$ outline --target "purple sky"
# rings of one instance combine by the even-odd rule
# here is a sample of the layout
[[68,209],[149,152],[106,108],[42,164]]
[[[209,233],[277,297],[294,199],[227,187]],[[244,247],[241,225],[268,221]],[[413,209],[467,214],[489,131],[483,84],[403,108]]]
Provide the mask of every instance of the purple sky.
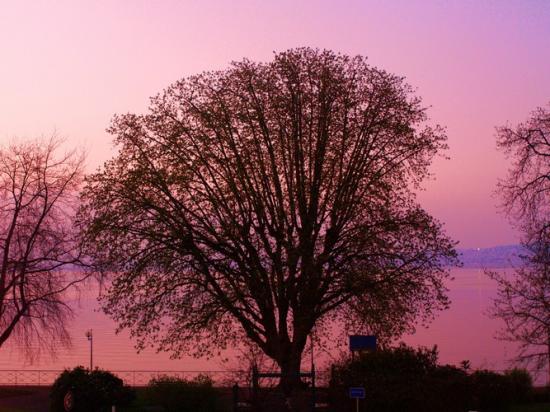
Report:
[[438,160],[432,169],[437,180],[429,182],[420,197],[422,204],[445,224],[450,235],[461,242],[461,247],[482,247],[517,242],[517,236],[495,207],[497,200],[493,195],[497,178],[505,174],[508,162],[495,148],[494,126],[523,121],[531,110],[550,101],[550,1],[517,1],[272,1],[156,1],[40,1],[0,2],[0,141],[56,133],[66,138],[68,146],[84,146],[89,152],[88,167],[94,169],[113,154],[111,138],[105,131],[114,112],[145,112],[150,97],[181,77],[209,69],[224,68],[228,62],[246,57],[255,60],[270,60],[273,52],[300,46],[327,48],[345,53],[367,55],[371,64],[406,77],[430,107],[431,121],[447,126],[451,160]]

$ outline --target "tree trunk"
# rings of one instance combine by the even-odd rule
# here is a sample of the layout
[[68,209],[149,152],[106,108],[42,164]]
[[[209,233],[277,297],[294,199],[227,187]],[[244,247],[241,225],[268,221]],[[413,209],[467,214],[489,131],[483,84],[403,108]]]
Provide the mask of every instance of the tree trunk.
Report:
[[301,356],[294,353],[278,365],[281,369],[281,379],[279,382],[279,387],[283,394],[285,401],[284,410],[288,412],[300,410],[299,409],[296,404],[296,395],[299,393],[302,382],[300,378],[300,370]]
[[301,383],[301,380],[299,375],[300,371],[301,356],[297,354],[291,354],[287,359],[280,364],[281,373],[280,386],[284,394],[289,396],[299,388]]
[[285,410],[289,411],[300,410],[295,407],[296,399],[294,399],[299,392],[302,384],[300,377],[301,351],[297,351],[293,347],[288,354],[279,364],[281,371],[281,376],[279,386],[285,398]]

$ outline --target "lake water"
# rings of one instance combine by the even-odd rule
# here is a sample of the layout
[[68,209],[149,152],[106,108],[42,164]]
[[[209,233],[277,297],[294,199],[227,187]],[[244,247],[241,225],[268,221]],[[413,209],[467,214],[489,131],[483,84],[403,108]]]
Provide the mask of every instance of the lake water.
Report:
[[[415,334],[402,338],[407,343],[414,346],[422,345],[430,347],[437,343],[440,356],[440,362],[458,365],[462,360],[470,360],[473,368],[485,368],[502,371],[510,366],[509,360],[513,358],[515,351],[515,345],[494,339],[498,329],[502,326],[501,322],[487,316],[487,312],[496,293],[496,286],[492,280],[486,277],[482,269],[462,269],[453,269],[454,281],[449,283],[450,295],[452,302],[450,309],[440,313],[428,328],[419,327]],[[187,357],[175,360],[169,358],[169,354],[146,350],[138,355],[127,332],[115,333],[115,323],[101,312],[96,299],[98,293],[93,291],[82,295],[79,304],[74,303],[76,316],[70,325],[72,345],[69,349],[60,349],[55,359],[45,354],[32,364],[26,359],[15,344],[8,344],[0,349],[0,370],[23,369],[31,370],[36,369],[57,370],[78,365],[89,366],[89,342],[84,334],[89,329],[93,329],[93,356],[94,366],[116,371],[149,370],[223,370],[229,366],[218,359],[205,360]],[[546,374],[541,373],[537,381],[543,384]],[[318,359],[317,363],[326,363],[326,359]]]

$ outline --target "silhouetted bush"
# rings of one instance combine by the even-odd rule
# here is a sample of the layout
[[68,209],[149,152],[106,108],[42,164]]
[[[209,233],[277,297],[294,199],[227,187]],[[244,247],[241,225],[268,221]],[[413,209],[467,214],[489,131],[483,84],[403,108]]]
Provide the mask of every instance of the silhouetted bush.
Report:
[[485,412],[507,411],[510,405],[529,402],[534,394],[530,375],[524,370],[514,369],[503,374],[487,371],[477,371],[470,374],[464,369],[448,365],[437,365],[437,348],[429,349],[423,348],[415,349],[402,345],[395,348],[362,354],[354,360],[346,360],[334,366],[331,387],[333,411],[354,411],[354,403],[348,397],[347,388],[354,386],[365,387],[366,399],[362,402],[361,411],[392,412],[396,411],[423,412],[460,412],[473,409]]
[[538,387],[533,389],[533,402],[538,403],[550,403],[550,386],[546,386],[544,387]]
[[529,373],[524,369],[520,369],[516,368],[508,371],[505,374],[509,381],[510,389],[512,393],[511,396],[513,402],[518,404],[522,403],[526,403],[532,401],[534,393],[533,390],[533,383],[532,378]]
[[343,409],[339,405],[338,410],[353,410],[353,402],[348,399],[347,388],[354,386],[361,386],[366,388],[366,399],[362,403],[362,411],[390,412],[397,411],[424,412],[445,410],[451,412],[465,410],[469,403],[469,385],[468,376],[465,371],[451,366],[437,366],[437,348],[429,349],[423,348],[415,349],[402,345],[395,348],[362,354],[355,360],[345,361],[334,367],[331,385],[333,389],[332,393],[334,404],[349,406]]
[[201,375],[191,380],[182,379],[166,376],[162,376],[151,380],[147,388],[145,396],[148,403],[152,405],[161,406],[165,412],[215,412],[223,410],[218,391],[214,388],[212,380],[208,376]]
[[91,372],[80,365],[72,370],[66,370],[57,378],[52,387],[50,394],[50,412],[65,412],[63,402],[65,396],[69,390],[72,392],[74,403],[73,412],[87,412],[110,411],[112,405],[121,406],[127,406],[132,403],[135,397],[134,391],[130,388],[124,385],[121,379],[107,371],[96,369]]
[[498,412],[505,411],[512,400],[510,392],[510,383],[506,376],[487,370],[480,370],[474,372],[471,376],[474,389],[474,407],[485,412]]
[[465,411],[472,405],[472,384],[468,374],[465,370],[449,365],[438,365],[431,372],[425,381],[427,397],[426,398],[426,410],[437,411]]
[[475,371],[471,376],[472,384],[474,391],[474,407],[484,412],[498,412],[507,411],[511,405],[516,404],[526,403],[532,400],[533,394],[532,380],[527,371],[520,369],[513,369],[503,374],[485,370]]

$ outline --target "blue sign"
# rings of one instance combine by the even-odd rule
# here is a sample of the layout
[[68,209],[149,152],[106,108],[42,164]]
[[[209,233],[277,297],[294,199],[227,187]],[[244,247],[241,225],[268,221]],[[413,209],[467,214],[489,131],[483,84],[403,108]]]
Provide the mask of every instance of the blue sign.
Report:
[[349,390],[349,397],[352,399],[364,399],[365,397],[365,388],[361,387],[350,387]]
[[350,351],[369,350],[376,350],[377,345],[377,341],[376,336],[368,335],[350,335],[349,337]]

